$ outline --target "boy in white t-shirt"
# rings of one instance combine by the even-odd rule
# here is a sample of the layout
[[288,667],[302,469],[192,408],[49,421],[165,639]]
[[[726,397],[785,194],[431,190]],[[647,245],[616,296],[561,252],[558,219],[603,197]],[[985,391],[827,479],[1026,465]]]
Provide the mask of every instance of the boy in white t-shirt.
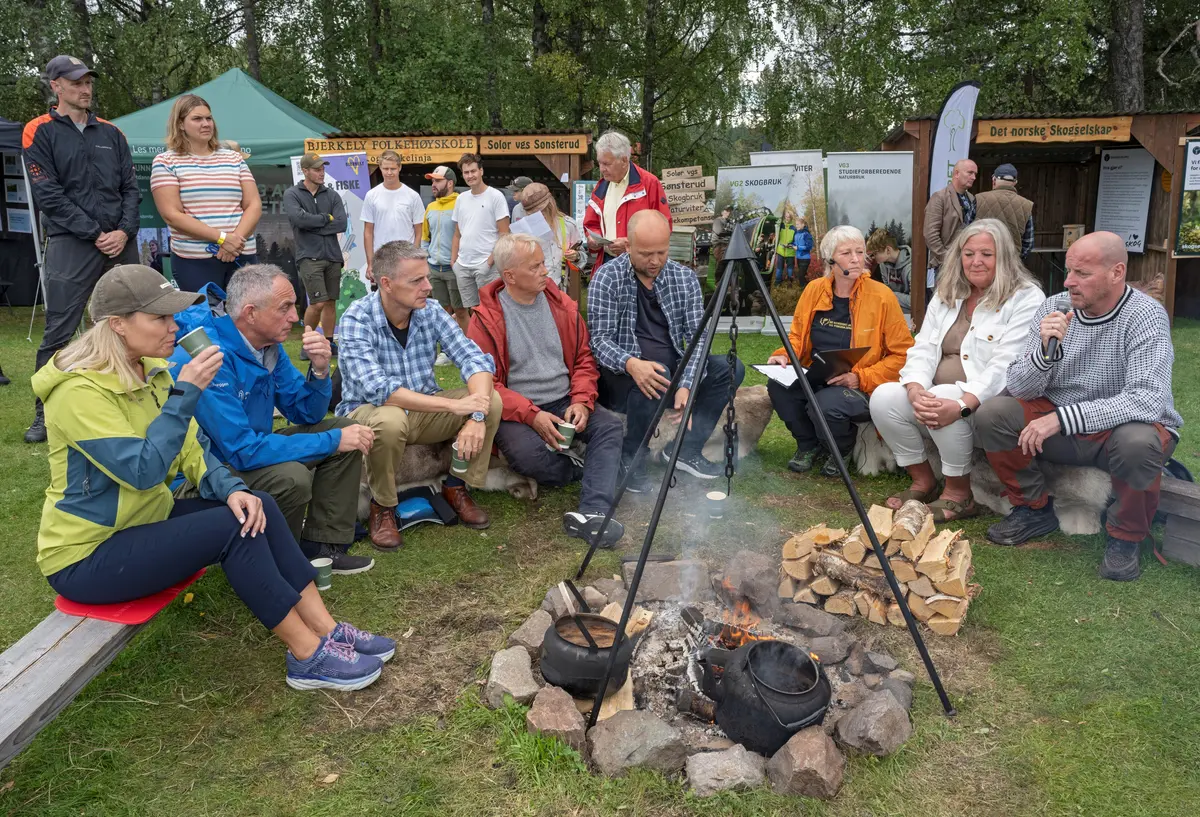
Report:
[[470,186],[469,192],[458,195],[452,217],[456,225],[451,250],[451,261],[464,307],[469,309],[480,305],[479,289],[499,277],[499,271],[493,268],[492,250],[500,236],[509,232],[509,212],[506,199],[500,191],[484,184],[481,158],[475,154],[463,154],[458,163],[463,180]]
[[374,283],[372,269],[375,250],[387,243],[398,239],[419,244],[424,218],[424,203],[416,191],[400,182],[399,176],[402,165],[399,155],[394,150],[387,150],[380,155],[379,166],[384,184],[372,188],[366,195],[362,210],[363,234],[367,264],[366,273],[368,280]]

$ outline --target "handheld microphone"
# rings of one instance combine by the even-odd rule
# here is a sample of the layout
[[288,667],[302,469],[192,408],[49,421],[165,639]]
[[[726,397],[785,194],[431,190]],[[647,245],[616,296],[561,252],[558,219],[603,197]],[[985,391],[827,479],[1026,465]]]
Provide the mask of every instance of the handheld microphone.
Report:
[[[1069,314],[1071,311],[1071,304],[1069,295],[1064,294],[1057,297],[1054,304],[1054,311]],[[1050,338],[1047,344],[1044,360],[1047,362],[1053,361],[1058,351],[1059,343],[1059,338]]]

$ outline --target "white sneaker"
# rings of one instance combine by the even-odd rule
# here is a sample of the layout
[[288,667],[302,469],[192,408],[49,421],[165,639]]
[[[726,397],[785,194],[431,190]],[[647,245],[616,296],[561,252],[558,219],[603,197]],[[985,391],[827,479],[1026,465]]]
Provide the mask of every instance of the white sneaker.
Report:
[[443,352],[439,352],[435,360],[435,366],[440,366],[453,365],[453,361]]

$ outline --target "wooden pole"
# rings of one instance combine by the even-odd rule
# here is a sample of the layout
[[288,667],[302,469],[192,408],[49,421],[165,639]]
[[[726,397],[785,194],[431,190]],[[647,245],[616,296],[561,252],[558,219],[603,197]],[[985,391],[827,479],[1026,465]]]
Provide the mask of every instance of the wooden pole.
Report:
[[924,212],[929,197],[930,169],[933,128],[935,124],[932,120],[919,120],[915,138],[914,157],[915,163],[912,196],[912,267],[910,288],[911,310],[915,329],[919,329],[926,310],[925,293],[926,276],[928,267],[927,250],[923,234],[924,226]]

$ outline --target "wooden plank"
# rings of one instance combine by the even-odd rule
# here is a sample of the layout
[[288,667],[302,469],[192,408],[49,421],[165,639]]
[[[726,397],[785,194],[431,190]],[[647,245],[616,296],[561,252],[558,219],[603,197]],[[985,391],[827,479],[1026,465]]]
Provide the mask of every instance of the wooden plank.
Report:
[[1180,516],[1188,519],[1200,521],[1200,485],[1165,476],[1161,480],[1160,496],[1158,510],[1166,514]]
[[[55,611],[6,653],[4,674],[7,679],[0,690],[0,769],[32,741],[36,734],[73,700],[89,681],[106,667],[144,625],[132,626],[74,617]],[[7,655],[11,651],[23,666],[18,667]]]
[[[1193,566],[1200,567],[1200,543],[1192,540],[1197,538],[1194,532],[1195,523],[1176,516],[1169,516],[1167,523],[1161,549],[1162,554],[1169,559]],[[1180,534],[1186,530],[1186,534]]]

